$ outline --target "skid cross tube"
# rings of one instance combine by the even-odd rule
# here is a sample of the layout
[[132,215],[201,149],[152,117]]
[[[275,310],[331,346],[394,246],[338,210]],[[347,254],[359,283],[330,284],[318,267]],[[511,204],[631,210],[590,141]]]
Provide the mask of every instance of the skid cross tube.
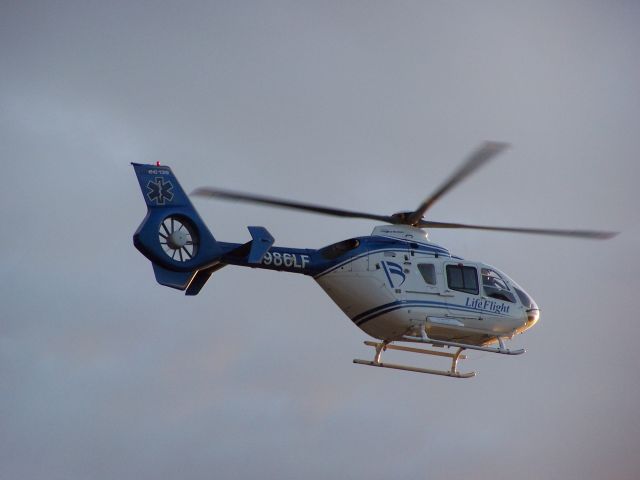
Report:
[[[419,353],[452,358],[456,355],[452,353],[439,351],[422,349],[411,347],[402,346],[398,345],[386,344],[386,348],[382,347],[384,349],[403,351],[415,353]],[[377,347],[384,344],[370,341],[365,341],[364,344],[368,346]],[[460,355],[459,359],[466,359],[466,355]]]

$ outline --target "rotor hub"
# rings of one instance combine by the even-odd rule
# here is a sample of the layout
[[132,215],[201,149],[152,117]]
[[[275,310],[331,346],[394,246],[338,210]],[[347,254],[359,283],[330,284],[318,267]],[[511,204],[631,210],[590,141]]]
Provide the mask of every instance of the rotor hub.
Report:
[[[391,216],[391,223],[395,224],[396,225],[411,225],[413,224],[409,221],[410,217],[414,212],[408,211],[404,211],[402,212],[397,212],[392,215]],[[416,221],[414,224],[417,223]]]
[[170,248],[174,249],[178,249],[183,247],[186,245],[189,238],[188,232],[185,230],[178,230],[180,231],[175,231],[170,234],[167,239],[167,243]]

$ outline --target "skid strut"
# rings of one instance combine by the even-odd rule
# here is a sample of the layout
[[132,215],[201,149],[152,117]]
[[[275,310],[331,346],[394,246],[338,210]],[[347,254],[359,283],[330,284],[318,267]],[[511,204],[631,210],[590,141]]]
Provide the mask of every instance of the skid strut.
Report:
[[[458,360],[466,358],[462,353],[465,348],[461,347],[454,353],[436,351],[419,348],[392,345],[388,342],[384,341],[379,343],[365,340],[364,344],[375,348],[375,356],[373,361],[368,361],[354,358],[353,362],[358,364],[423,373],[437,375],[459,378],[470,378],[475,376],[477,372],[468,372],[462,373],[457,370]],[[437,356],[450,357],[452,361],[450,370],[441,370],[431,369],[388,363],[382,363],[381,358],[382,352],[388,349]]]

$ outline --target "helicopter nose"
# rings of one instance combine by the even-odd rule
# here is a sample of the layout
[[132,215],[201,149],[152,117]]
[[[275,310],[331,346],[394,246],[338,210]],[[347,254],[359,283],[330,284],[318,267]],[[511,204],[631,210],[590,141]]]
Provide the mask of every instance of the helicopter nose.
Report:
[[530,328],[534,326],[538,321],[540,317],[540,310],[537,308],[531,308],[526,311],[527,313],[527,328]]

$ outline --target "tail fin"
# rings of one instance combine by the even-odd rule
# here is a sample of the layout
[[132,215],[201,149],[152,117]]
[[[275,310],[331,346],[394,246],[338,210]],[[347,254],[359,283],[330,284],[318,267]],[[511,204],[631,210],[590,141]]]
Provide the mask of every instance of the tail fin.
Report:
[[[133,241],[136,248],[152,262],[156,279],[160,284],[182,290],[187,289],[200,270],[211,270],[216,266],[221,255],[221,249],[211,233],[200,217],[169,167],[132,163],[148,210],[146,216],[133,236]],[[195,289],[190,290],[197,293],[202,285]]]

